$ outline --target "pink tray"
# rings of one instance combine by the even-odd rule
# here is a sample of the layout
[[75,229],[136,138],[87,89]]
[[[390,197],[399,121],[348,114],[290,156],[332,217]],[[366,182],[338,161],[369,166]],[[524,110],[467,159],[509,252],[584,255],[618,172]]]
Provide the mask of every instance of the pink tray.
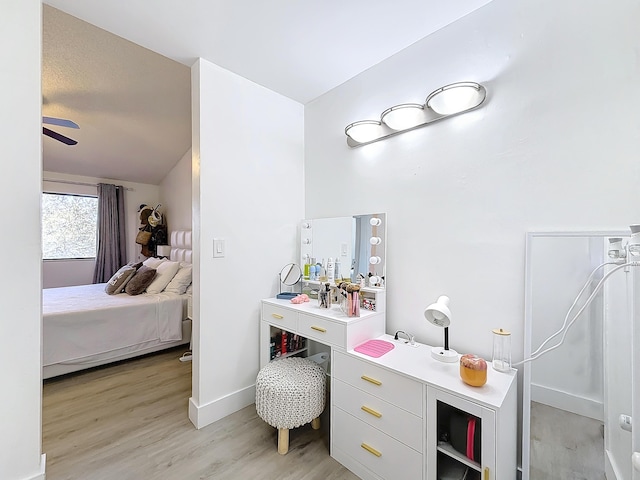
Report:
[[377,358],[385,354],[395,348],[394,344],[386,341],[380,340],[370,340],[354,348],[355,351],[372,357]]

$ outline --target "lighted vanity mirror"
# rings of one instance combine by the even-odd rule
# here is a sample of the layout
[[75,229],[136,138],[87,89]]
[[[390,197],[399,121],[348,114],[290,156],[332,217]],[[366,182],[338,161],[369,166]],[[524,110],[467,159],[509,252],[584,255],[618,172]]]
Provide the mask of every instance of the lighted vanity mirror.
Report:
[[329,258],[338,260],[339,278],[348,278],[354,282],[358,281],[358,275],[362,274],[369,279],[373,278],[372,286],[384,286],[386,282],[386,213],[372,213],[343,217],[308,219],[301,221],[300,240],[300,259],[301,265],[305,265],[311,259],[315,259],[316,263],[326,262]]
[[[606,478],[610,480],[631,479],[632,435],[618,426],[620,415],[632,415],[633,404],[631,360],[633,356],[632,346],[635,298],[638,298],[640,268],[618,268],[608,256],[609,238],[628,237],[630,232],[575,232],[531,233],[527,234],[524,358],[530,358],[548,337],[560,330],[566,318],[570,321],[585,304],[584,311],[567,332],[564,342],[556,349],[524,365],[523,394],[523,480],[558,478]],[[544,349],[560,343],[561,334],[546,344]],[[577,295],[586,284],[585,291],[573,307]],[[593,294],[593,300],[587,305],[587,299]],[[607,276],[599,289],[598,283]]]

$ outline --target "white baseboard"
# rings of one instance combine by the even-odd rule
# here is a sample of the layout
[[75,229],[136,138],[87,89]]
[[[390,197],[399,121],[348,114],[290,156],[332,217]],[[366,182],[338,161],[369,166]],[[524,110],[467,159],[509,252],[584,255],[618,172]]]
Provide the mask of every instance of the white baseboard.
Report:
[[609,450],[605,449],[605,476],[607,480],[618,480],[622,479],[622,477],[615,461],[612,457]]
[[192,396],[189,400],[189,418],[196,428],[200,429],[237,411],[255,402],[255,384],[203,405],[197,405]]
[[45,474],[46,466],[46,454],[42,454],[41,456],[40,467],[40,473],[39,473],[34,476],[29,477],[24,480],[46,480],[46,472]]
[[595,400],[578,395],[562,391],[549,387],[531,383],[531,400],[540,403],[576,414],[594,419],[603,422],[604,420],[604,406],[602,401]]

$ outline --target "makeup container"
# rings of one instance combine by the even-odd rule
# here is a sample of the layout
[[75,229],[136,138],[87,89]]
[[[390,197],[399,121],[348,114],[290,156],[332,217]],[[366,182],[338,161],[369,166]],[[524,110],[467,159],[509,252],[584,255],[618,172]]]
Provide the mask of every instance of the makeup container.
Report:
[[495,371],[506,372],[511,369],[511,333],[501,328],[492,330],[493,334],[493,345],[492,364]]
[[320,308],[331,308],[331,300],[330,283],[325,283],[320,286],[320,290],[318,293],[318,304]]

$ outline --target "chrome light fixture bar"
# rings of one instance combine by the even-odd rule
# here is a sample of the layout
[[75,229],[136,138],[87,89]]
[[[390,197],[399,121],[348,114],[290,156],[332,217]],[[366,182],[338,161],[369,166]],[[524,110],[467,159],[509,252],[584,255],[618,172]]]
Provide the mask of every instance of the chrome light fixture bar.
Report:
[[376,120],[363,120],[349,124],[345,129],[348,147],[356,147],[376,142],[392,136],[424,126],[445,118],[467,112],[479,107],[486,98],[486,88],[479,84],[474,82],[459,82],[439,88],[428,95],[424,105],[411,103],[397,105],[387,109],[382,113],[380,121]]

